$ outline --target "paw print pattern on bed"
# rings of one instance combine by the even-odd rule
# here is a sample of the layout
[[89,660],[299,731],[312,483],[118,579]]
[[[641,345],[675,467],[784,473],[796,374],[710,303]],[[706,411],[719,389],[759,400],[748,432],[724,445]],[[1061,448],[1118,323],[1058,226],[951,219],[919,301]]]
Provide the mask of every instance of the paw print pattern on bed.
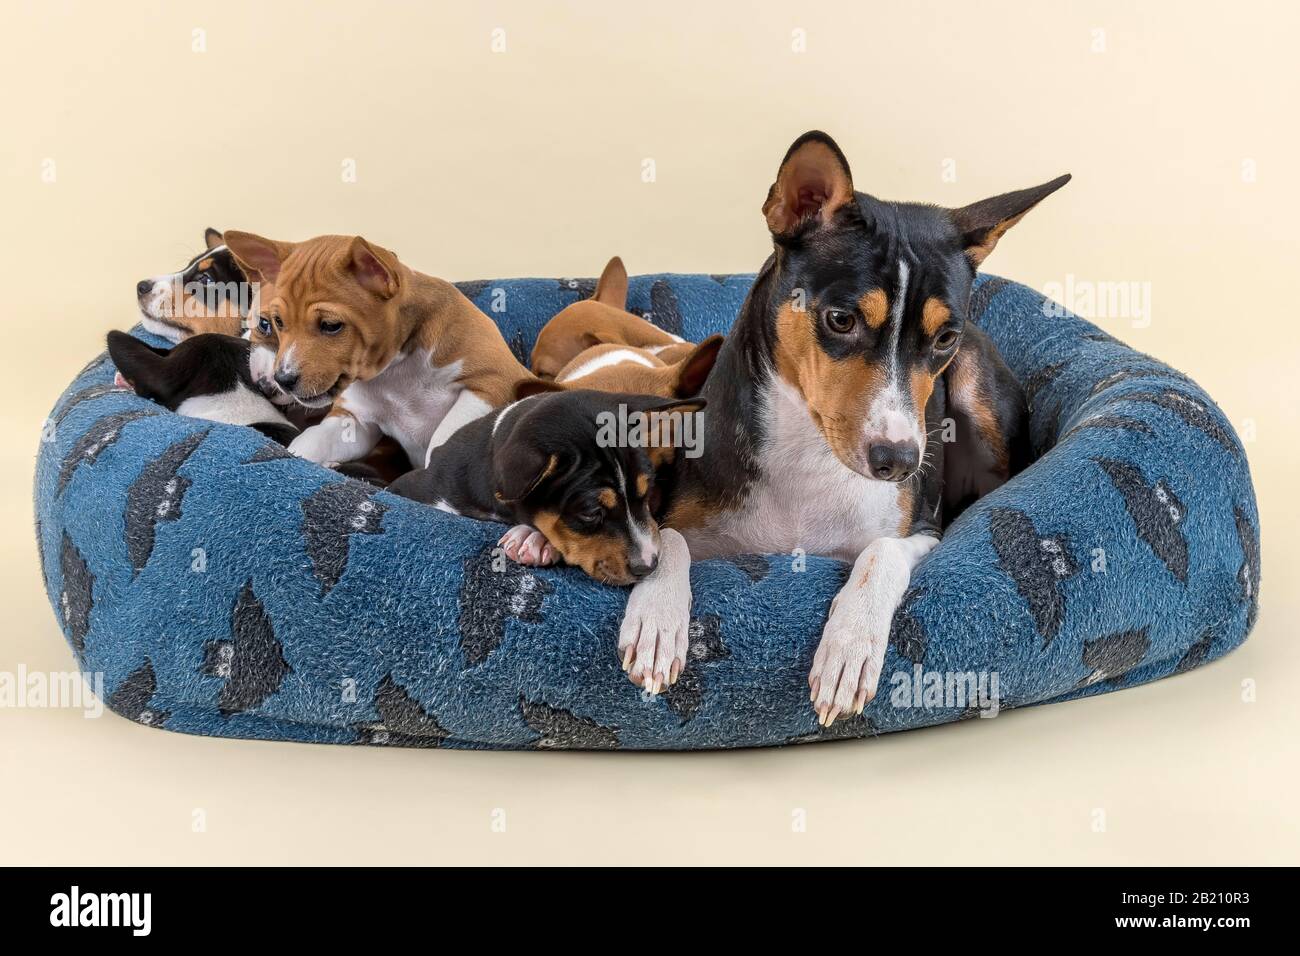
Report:
[[301,530],[314,574],[320,583],[322,596],[327,595],[339,582],[347,568],[352,541],[355,535],[374,535],[382,533],[383,516],[388,507],[374,498],[378,489],[366,483],[346,479],[324,485],[302,503],[303,518]]

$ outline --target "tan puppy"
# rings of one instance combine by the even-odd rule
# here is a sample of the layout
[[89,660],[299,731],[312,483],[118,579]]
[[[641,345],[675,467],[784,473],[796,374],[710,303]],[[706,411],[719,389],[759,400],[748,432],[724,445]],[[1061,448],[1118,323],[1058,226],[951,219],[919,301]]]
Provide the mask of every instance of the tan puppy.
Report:
[[[530,358],[530,367],[539,378],[552,379],[581,352],[600,344],[626,345],[658,352],[667,347],[685,344],[682,339],[662,330],[640,317],[625,311],[629,277],[621,260],[617,255],[609,261],[602,273],[592,298],[566,307],[548,322],[539,334]],[[675,362],[685,355],[679,355],[666,361]]]
[[450,283],[411,270],[389,251],[356,236],[322,236],[299,243],[282,242],[228,230],[225,241],[251,282],[269,283],[259,298],[259,317],[275,334],[274,383],[303,406],[332,409],[323,421],[303,432],[289,447],[297,455],[320,463],[350,461],[365,456],[385,433],[398,442],[414,464],[424,465],[429,452],[465,424],[513,400],[516,386],[534,377],[515,359],[496,326]]

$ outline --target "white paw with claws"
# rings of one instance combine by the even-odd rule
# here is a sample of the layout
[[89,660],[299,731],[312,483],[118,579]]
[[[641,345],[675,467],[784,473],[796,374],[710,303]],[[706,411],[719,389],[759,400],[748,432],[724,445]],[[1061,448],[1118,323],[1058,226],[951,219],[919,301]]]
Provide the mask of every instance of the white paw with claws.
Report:
[[524,566],[548,566],[558,562],[560,555],[541,532],[529,525],[520,524],[512,527],[499,539],[498,544],[512,561]]
[[690,555],[685,540],[675,531],[666,528],[662,531],[659,560],[655,570],[633,587],[620,631],[618,651],[623,668],[632,683],[653,695],[676,682],[686,664],[692,601],[689,577]]
[[819,726],[830,727],[838,716],[858,715],[875,696],[882,669],[888,640],[888,624],[883,631],[874,633],[866,620],[842,609],[846,603],[837,598],[817,649],[809,677],[810,699],[818,716]]
[[834,600],[809,675],[810,697],[820,725],[829,728],[839,716],[859,715],[876,695],[885,658],[893,617],[918,562],[938,544],[938,538],[924,534],[914,534],[906,538],[885,538],[874,541],[858,556],[848,580]]

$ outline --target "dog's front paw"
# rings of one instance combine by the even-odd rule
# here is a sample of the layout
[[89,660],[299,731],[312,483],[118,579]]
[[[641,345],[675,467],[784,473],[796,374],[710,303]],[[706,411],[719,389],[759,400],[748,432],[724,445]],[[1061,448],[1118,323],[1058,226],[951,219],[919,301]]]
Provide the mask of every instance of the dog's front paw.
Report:
[[867,622],[850,613],[838,613],[833,609],[818,646],[809,676],[810,696],[820,725],[829,727],[837,717],[860,713],[875,695],[883,666],[889,632],[873,633]]
[[559,558],[559,554],[542,533],[529,525],[522,524],[511,527],[499,540],[498,544],[509,558],[516,563],[527,566],[548,566],[554,564]]
[[334,439],[334,427],[332,423],[323,422],[306,429],[290,442],[287,449],[291,454],[322,465],[332,461],[336,462],[342,460],[342,456],[336,453],[336,443]]
[[288,445],[288,452],[319,464],[349,462],[364,458],[376,444],[382,434],[376,425],[359,421],[350,414],[329,414],[320,422],[305,429]]
[[654,695],[677,681],[686,664],[689,641],[690,612],[692,602],[689,577],[689,551],[681,534],[666,528],[662,533],[659,563],[653,572],[634,586],[630,595],[620,631],[618,651],[623,668],[632,682]]
[[885,660],[893,617],[917,563],[938,544],[938,538],[919,532],[906,538],[881,538],[871,543],[859,556],[846,583],[833,602],[809,675],[810,696],[820,725],[829,727],[839,715],[859,714],[875,696]]

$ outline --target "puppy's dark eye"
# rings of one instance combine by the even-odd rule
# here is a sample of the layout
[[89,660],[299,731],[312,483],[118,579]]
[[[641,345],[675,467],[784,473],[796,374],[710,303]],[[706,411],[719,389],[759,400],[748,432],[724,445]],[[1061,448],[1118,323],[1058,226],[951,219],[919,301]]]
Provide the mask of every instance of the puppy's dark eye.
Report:
[[264,336],[270,337],[272,334],[272,329],[270,320],[267,316],[263,315],[258,318],[258,332]]
[[957,345],[960,334],[958,330],[949,328],[941,331],[935,338],[933,344],[934,349],[939,352],[945,352],[950,350]]
[[342,322],[335,320],[322,318],[319,322],[319,327],[322,334],[327,335],[336,335],[343,329],[344,325]]
[[206,273],[198,273],[195,280],[200,285],[204,285],[204,286],[212,284],[213,280],[212,276]]
[[579,513],[574,516],[574,520],[577,525],[585,529],[593,529],[599,526],[603,522],[606,513],[603,508],[597,507]]
[[832,331],[839,334],[845,334],[853,330],[855,323],[855,317],[853,313],[845,310],[837,309],[827,309],[823,314],[824,320],[828,328]]

